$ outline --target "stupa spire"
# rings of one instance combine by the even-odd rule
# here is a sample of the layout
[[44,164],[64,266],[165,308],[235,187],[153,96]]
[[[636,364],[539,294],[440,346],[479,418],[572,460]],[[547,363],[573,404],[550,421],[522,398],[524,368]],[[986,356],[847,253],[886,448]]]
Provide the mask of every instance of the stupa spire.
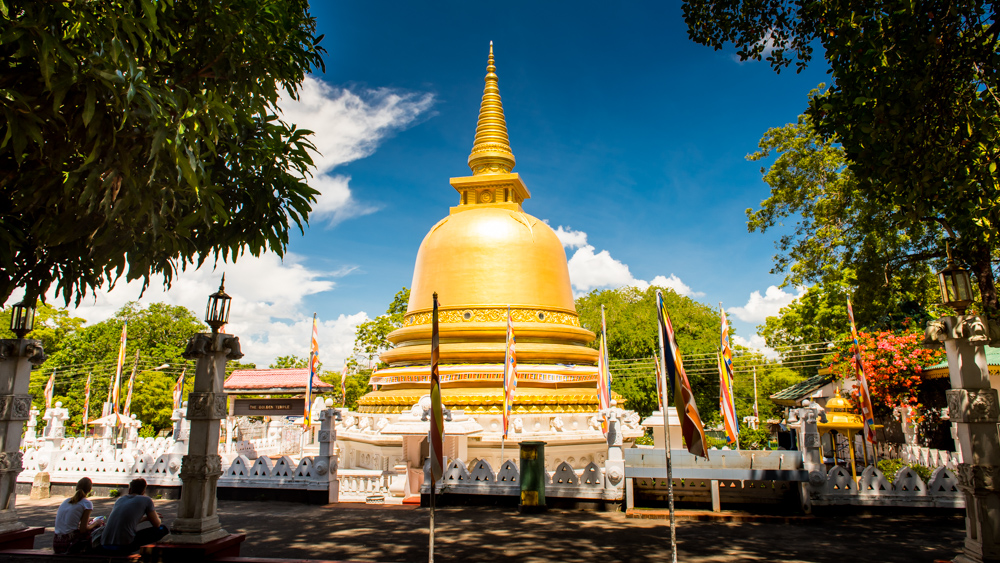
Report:
[[491,40],[484,91],[473,147],[468,159],[468,163],[474,175],[489,174],[509,174],[515,165],[515,159],[510,147],[509,138],[499,91],[493,51],[493,44]]

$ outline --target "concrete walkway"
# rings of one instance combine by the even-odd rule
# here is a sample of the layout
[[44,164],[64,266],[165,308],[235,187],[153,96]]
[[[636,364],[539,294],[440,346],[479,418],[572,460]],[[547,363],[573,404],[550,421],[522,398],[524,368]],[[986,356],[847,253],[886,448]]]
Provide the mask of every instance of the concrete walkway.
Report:
[[[937,559],[950,559],[959,552],[964,535],[964,522],[960,512],[940,511],[919,513],[911,511],[860,516],[846,512],[799,519],[767,519],[749,522],[686,521],[678,523],[679,562],[777,561],[831,563],[884,562],[931,562]],[[449,507],[437,510],[436,561],[477,562],[559,561],[589,563],[619,561],[669,561],[669,528],[666,520],[626,518],[624,514],[553,510],[541,515],[521,516],[512,508]],[[287,503],[219,501],[220,518],[226,530],[248,534],[240,555],[254,557],[305,558],[368,561],[426,561],[428,510],[410,506],[372,506],[345,504],[318,507]],[[50,547],[55,511],[62,498],[33,501],[18,496],[17,503],[21,521],[32,526],[49,526],[49,530],[36,541],[36,547]],[[176,501],[156,500],[156,506],[168,525],[176,515]],[[108,515],[114,499],[94,498],[94,515]]]

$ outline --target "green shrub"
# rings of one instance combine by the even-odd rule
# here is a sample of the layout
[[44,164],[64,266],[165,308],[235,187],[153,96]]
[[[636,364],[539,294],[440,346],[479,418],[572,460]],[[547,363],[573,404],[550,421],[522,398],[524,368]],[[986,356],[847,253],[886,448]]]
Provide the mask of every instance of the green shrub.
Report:
[[898,459],[885,459],[877,461],[877,467],[885,476],[887,480],[892,484],[898,471],[903,467],[907,466],[914,470],[917,474],[925,483],[929,481],[933,472],[931,468],[915,463],[907,463],[902,460]]
[[119,497],[121,493],[118,489],[110,489],[108,495],[111,498],[115,498]]
[[643,436],[636,438],[635,443],[637,445],[654,445],[654,438],[648,434],[644,434]]

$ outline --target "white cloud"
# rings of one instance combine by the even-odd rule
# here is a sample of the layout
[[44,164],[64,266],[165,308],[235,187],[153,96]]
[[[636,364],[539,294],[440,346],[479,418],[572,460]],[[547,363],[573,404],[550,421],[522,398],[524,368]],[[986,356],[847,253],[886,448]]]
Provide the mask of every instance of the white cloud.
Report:
[[758,334],[755,334],[751,336],[749,340],[737,335],[732,335],[732,341],[733,345],[742,346],[748,348],[757,350],[769,359],[774,360],[779,359],[779,355],[774,349],[767,347],[764,338]]
[[780,310],[805,293],[805,288],[797,288],[797,294],[789,293],[776,286],[772,285],[767,288],[763,297],[759,291],[754,291],[750,296],[746,305],[742,307],[731,307],[727,311],[745,322],[764,322],[767,317],[777,315]]
[[330,174],[336,167],[371,155],[386,136],[410,126],[433,105],[434,97],[429,93],[406,93],[386,88],[366,90],[359,93],[335,87],[308,75],[301,86],[297,100],[284,95],[279,102],[283,119],[302,128],[315,132],[310,139],[316,147],[314,176],[308,183],[320,192],[311,217],[327,221],[332,225],[348,218],[368,214],[377,210],[378,206],[356,202],[349,188],[350,176]]
[[577,249],[568,260],[568,265],[571,282],[578,295],[585,293],[597,288],[618,288],[626,286],[634,286],[644,291],[652,285],[672,289],[681,295],[692,297],[704,296],[704,293],[695,291],[674,274],[669,276],[657,275],[651,282],[635,278],[627,265],[612,257],[607,249],[596,253],[594,246],[587,244],[587,234],[582,231],[576,231],[560,226],[554,231],[565,248]]
[[563,246],[570,249],[583,247],[587,245],[587,233],[580,231],[575,231],[568,227],[559,226],[554,231]]
[[[176,274],[169,292],[156,282],[147,289],[140,300],[141,281],[119,282],[112,291],[102,290],[84,299],[79,307],[69,307],[70,314],[84,318],[91,324],[107,319],[129,301],[139,300],[144,304],[159,302],[186,307],[202,318],[208,295],[218,288],[222,272],[226,273],[226,291],[233,299],[230,320],[226,332],[240,337],[244,361],[266,366],[277,356],[293,354],[303,357],[307,355],[311,329],[311,311],[305,311],[303,302],[306,297],[335,289],[334,279],[349,274],[353,268],[324,273],[307,267],[300,256],[288,253],[283,261],[271,252],[258,257],[243,256],[235,264],[221,263],[214,270],[208,264],[196,270],[190,269]],[[355,326],[368,319],[365,312],[333,317],[318,311],[321,324],[319,335],[322,360],[326,366],[340,365],[352,350]],[[54,304],[62,304],[58,296],[51,292],[47,298]]]

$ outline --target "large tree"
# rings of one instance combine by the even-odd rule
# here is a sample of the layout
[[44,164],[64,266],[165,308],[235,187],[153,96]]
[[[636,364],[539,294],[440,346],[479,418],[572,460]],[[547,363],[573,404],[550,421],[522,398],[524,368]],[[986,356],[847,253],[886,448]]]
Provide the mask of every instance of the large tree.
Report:
[[[998,183],[1000,84],[1000,23],[994,2],[970,0],[845,0],[830,2],[794,2],[787,0],[686,0],[683,13],[693,40],[717,48],[732,42],[743,60],[766,58],[777,72],[795,62],[800,70],[812,60],[813,45],[821,45],[835,82],[825,94],[811,98],[808,112],[820,134],[841,144],[859,193],[870,209],[891,209],[897,212],[886,217],[888,229],[910,232],[924,225],[938,225],[950,234],[957,259],[971,267],[978,285],[986,315],[1000,321],[1000,304],[996,293],[994,261],[997,255],[1000,220],[1000,187]],[[1000,322],[990,323],[991,337],[1000,338]],[[942,255],[940,243],[935,254]]]
[[[605,308],[609,356],[612,361],[613,374],[622,375],[612,380],[612,388],[626,399],[626,407],[645,414],[655,408],[656,394],[652,357],[658,348],[657,331],[656,290],[660,289],[673,324],[691,384],[702,419],[708,425],[718,420],[718,405],[719,387],[718,372],[706,371],[698,368],[708,356],[714,357],[719,345],[721,319],[717,310],[666,288],[650,287],[644,290],[628,286],[612,290],[597,290],[576,299],[576,307],[582,326],[599,334],[601,326],[601,305]],[[616,360],[644,359],[633,366]],[[590,346],[598,346],[596,339]]]
[[154,303],[145,308],[132,301],[117,311],[113,317],[84,327],[77,323],[55,343],[55,350],[43,367],[32,371],[30,386],[36,408],[44,407],[43,388],[54,373],[54,400],[62,402],[70,411],[69,425],[72,431],[80,431],[87,377],[91,376],[90,420],[100,417],[102,403],[107,400],[109,389],[116,373],[120,339],[124,322],[128,320],[127,339],[119,399],[123,407],[127,393],[127,382],[133,371],[136,375],[131,411],[154,432],[170,427],[173,386],[183,371],[187,370],[185,393],[193,388],[194,364],[180,357],[190,335],[208,330],[195,314],[183,307]]
[[15,288],[23,287],[29,300],[43,295],[53,283],[67,302],[123,276],[130,280],[161,276],[168,286],[177,269],[209,259],[235,258],[244,253],[284,252],[292,222],[302,228],[316,193],[304,180],[311,166],[309,132],[280,121],[276,105],[282,92],[294,97],[307,72],[323,63],[314,21],[305,0],[217,0],[201,2],[126,0],[116,2],[8,0],[0,3],[0,140],[0,304],[5,303]]
[[[925,321],[938,311],[935,279],[926,259],[939,253],[938,242],[942,229],[936,224],[923,223],[901,224],[895,220],[901,212],[897,205],[877,205],[863,195],[842,146],[821,136],[815,129],[811,116],[802,114],[796,122],[768,130],[759,142],[759,151],[747,156],[752,162],[774,158],[770,167],[760,169],[771,193],[756,209],[747,209],[749,231],[767,232],[775,229],[782,233],[776,243],[778,252],[772,273],[784,273],[786,285],[809,286],[805,294],[758,328],[770,347],[782,347],[830,341],[847,331],[846,298],[851,297],[859,326],[882,329],[899,328],[906,319]],[[820,95],[817,89],[809,98]]]
[[385,314],[358,325],[356,335],[352,357],[347,362],[352,367],[359,367],[358,359],[363,357],[366,361],[365,367],[378,357],[381,352],[389,349],[393,346],[388,340],[388,334],[402,326],[408,304],[410,292],[409,288],[404,287],[396,293]]

